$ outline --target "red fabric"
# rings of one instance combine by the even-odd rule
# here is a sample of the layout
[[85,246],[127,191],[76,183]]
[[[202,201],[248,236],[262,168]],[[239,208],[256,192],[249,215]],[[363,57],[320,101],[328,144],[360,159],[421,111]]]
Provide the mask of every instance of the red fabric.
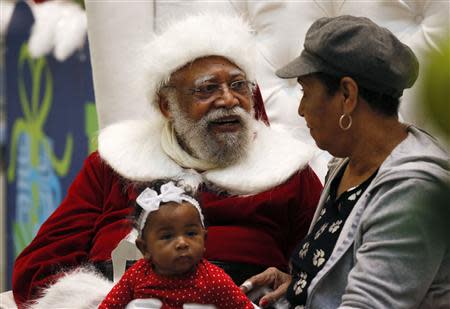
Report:
[[306,234],[321,192],[322,185],[309,166],[302,171],[294,175],[285,183],[273,189],[251,196],[239,197],[220,196],[213,192],[204,192],[201,196],[201,202],[208,227],[208,235],[206,243],[206,259],[215,260],[247,263],[265,266],[275,266],[286,271],[290,256],[295,247]]
[[269,125],[269,121],[264,105],[262,96],[260,90],[259,86],[255,86],[257,87],[253,93],[254,106],[255,114],[255,119],[260,120],[262,120],[265,124]]
[[[57,272],[63,268],[74,267],[86,262],[106,261],[111,259],[111,251],[117,246],[118,242],[128,234],[131,228],[127,219],[134,206],[136,195],[107,164],[103,162],[96,152],[87,158],[82,169],[72,184],[64,201],[41,227],[31,244],[17,257],[13,272],[13,291],[16,302],[20,304],[37,296],[39,289],[55,281]],[[322,188],[320,182],[309,167],[276,188],[256,195],[243,197],[225,197],[212,192],[202,192],[200,196],[205,215],[209,223],[205,257],[224,261],[248,262],[266,266],[277,266],[286,270],[289,255],[298,241],[305,235],[310,222]]]
[[254,308],[251,302],[233,282],[229,276],[220,268],[204,260],[200,262],[195,272],[185,277],[172,278],[160,276],[154,272],[149,262],[143,259],[141,259],[128,270],[117,284],[113,288],[99,307],[99,309],[120,309],[125,307],[128,303],[134,299],[156,298],[162,301],[163,305],[161,309],[181,309],[184,304],[189,303],[214,305],[220,309],[252,309]]

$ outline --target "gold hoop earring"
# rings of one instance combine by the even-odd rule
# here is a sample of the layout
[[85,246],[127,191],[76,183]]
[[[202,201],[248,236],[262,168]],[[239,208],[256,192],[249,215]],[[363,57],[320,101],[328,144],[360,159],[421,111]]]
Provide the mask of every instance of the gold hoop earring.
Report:
[[[349,129],[352,125],[352,117],[350,115],[346,114],[342,114],[340,118],[339,119],[339,125],[341,129],[345,131]],[[343,125],[344,119],[347,115],[348,119],[348,123],[347,126],[345,126]]]

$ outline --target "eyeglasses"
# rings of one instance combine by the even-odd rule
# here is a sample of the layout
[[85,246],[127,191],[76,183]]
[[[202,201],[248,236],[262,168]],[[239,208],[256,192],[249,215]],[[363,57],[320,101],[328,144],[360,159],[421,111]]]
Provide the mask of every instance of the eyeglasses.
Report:
[[[245,96],[250,95],[252,91],[256,84],[247,80],[238,80],[230,83],[205,83],[199,86],[194,88],[190,88],[186,89],[188,95],[191,95],[200,100],[206,100],[219,97],[223,95],[224,90],[224,85],[227,85],[227,88],[233,93]],[[169,85],[164,87],[178,88],[172,85]]]

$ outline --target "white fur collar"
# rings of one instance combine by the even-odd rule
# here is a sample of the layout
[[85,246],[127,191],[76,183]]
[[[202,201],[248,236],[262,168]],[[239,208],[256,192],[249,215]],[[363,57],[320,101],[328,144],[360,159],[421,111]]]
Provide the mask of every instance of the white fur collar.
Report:
[[[227,192],[240,195],[251,195],[267,190],[284,182],[296,172],[304,167],[315,154],[316,148],[306,144],[288,135],[274,130],[261,123],[258,123],[254,140],[250,147],[248,156],[235,165],[225,168],[206,171],[202,174],[204,181],[212,183],[216,187]],[[166,155],[160,146],[161,124],[152,124],[148,121],[134,120],[114,124],[102,130],[99,136],[99,152],[101,157],[118,173],[125,178],[136,181],[149,181],[161,178],[178,178],[186,172]]]

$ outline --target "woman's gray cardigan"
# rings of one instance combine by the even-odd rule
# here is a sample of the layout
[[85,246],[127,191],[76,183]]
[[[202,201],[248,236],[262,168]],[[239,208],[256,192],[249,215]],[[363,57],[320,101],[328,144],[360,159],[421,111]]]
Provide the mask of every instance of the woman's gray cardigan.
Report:
[[[431,136],[411,125],[407,138],[396,147],[380,167],[376,176],[354,207],[344,226],[333,252],[322,269],[312,281],[308,291],[308,300],[306,308],[326,309],[331,308],[450,308],[450,251],[449,247],[450,230],[449,213],[450,201],[439,204],[428,197],[437,188],[447,186],[445,190],[449,190],[449,156]],[[327,180],[313,220],[314,225],[329,193],[330,182],[348,159],[338,159],[330,168]]]

